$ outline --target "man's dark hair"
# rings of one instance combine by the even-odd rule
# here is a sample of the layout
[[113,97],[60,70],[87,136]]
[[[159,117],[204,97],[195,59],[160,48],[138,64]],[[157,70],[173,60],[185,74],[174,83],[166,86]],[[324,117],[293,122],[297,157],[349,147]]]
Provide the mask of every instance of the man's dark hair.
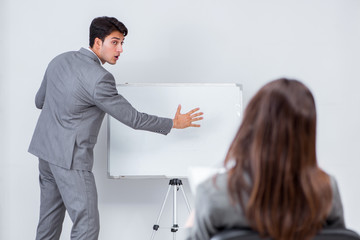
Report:
[[109,17],[103,16],[105,17],[100,17],[93,19],[90,26],[89,43],[90,47],[93,47],[95,38],[98,38],[104,41],[104,39],[114,31],[118,31],[124,35],[125,36],[127,35],[128,31],[128,30],[124,24],[113,17]]

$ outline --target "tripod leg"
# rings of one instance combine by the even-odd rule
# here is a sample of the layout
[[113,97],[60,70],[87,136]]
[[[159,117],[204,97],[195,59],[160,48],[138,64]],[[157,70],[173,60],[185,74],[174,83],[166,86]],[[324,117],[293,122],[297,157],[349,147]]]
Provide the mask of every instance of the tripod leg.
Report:
[[177,231],[178,224],[177,223],[177,193],[178,187],[174,185],[173,188],[173,226],[172,231],[175,232]]
[[176,240],[176,232],[178,231],[179,225],[177,223],[177,192],[179,188],[178,189],[177,185],[173,185],[173,225],[171,229],[171,231],[173,234],[173,240]]
[[169,183],[169,187],[162,205],[157,221],[155,225],[153,225],[153,232],[151,236],[151,240],[153,240],[155,236],[155,234],[159,227],[159,222],[164,209],[165,204],[169,194],[171,187],[173,187],[173,224],[171,228],[171,232],[173,233],[173,240],[176,240],[176,232],[178,231],[179,227],[177,223],[177,192],[180,188],[182,192],[185,201],[189,212],[190,214],[191,209],[187,198],[182,186],[182,181],[179,179],[171,179]]
[[160,212],[157,219],[156,224],[153,225],[153,231],[151,236],[151,240],[153,240],[155,236],[155,234],[159,227],[159,225],[158,225],[162,214],[164,209],[165,204],[169,194],[171,187],[171,185],[169,185],[166,195],[162,204]]
[[188,212],[190,213],[191,212],[191,208],[188,201],[187,197],[185,193],[182,185],[180,185],[180,188],[182,192],[185,202],[187,206]]

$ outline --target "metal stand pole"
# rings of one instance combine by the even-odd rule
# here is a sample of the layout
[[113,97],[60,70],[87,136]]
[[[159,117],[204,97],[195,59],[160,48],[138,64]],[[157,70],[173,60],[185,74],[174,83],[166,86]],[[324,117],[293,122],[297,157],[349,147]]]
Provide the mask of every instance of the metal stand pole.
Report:
[[191,211],[191,209],[187,198],[185,193],[183,189],[182,182],[180,179],[171,179],[169,182],[169,186],[163,202],[161,208],[161,209],[156,222],[153,226],[153,231],[151,236],[151,240],[153,240],[155,236],[156,231],[160,228],[159,223],[161,216],[163,212],[164,208],[166,202],[171,188],[173,188],[173,223],[171,229],[172,234],[173,232],[173,239],[176,240],[176,232],[178,231],[179,227],[178,223],[177,222],[177,192],[180,188],[181,189],[189,214]]

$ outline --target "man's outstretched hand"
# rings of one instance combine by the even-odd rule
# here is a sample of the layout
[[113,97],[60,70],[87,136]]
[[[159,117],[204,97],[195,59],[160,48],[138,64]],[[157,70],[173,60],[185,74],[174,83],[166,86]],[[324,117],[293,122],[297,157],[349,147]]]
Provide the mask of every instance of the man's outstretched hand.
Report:
[[202,112],[198,112],[199,110],[199,108],[192,109],[192,110],[187,113],[183,114],[180,113],[181,109],[181,105],[179,105],[177,109],[177,111],[173,120],[173,128],[182,129],[189,127],[200,127],[200,125],[198,124],[193,124],[193,122],[198,121],[203,119],[203,117],[198,117],[204,114]]

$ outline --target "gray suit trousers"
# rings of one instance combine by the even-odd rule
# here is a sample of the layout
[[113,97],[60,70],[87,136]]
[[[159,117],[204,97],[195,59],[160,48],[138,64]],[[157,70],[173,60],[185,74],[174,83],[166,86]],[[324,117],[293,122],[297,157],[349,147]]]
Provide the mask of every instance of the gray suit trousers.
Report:
[[71,240],[97,240],[99,232],[99,216],[97,204],[97,192],[93,172],[82,170],[65,169],[49,163],[39,158],[39,178],[41,194],[40,216],[37,231],[36,240],[59,240],[66,210],[67,211],[73,223],[71,234]]

